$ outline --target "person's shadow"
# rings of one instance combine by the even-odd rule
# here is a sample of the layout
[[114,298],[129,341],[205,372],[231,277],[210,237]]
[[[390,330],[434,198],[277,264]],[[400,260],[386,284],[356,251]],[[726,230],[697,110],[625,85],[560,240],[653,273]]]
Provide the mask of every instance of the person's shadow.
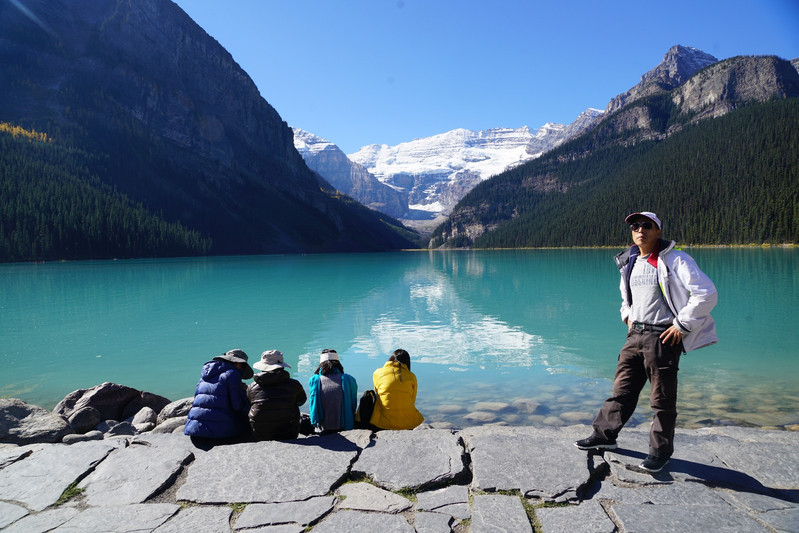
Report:
[[749,475],[739,471],[724,467],[715,466],[679,458],[671,458],[668,464],[660,473],[649,473],[636,465],[647,456],[643,453],[636,451],[619,448],[612,453],[633,459],[625,464],[628,470],[638,473],[651,476],[655,479],[662,482],[679,481],[674,475],[678,473],[683,474],[688,478],[711,486],[731,489],[741,492],[748,492],[770,496],[782,500],[792,502],[799,502],[799,490],[774,488],[766,486],[756,479]]

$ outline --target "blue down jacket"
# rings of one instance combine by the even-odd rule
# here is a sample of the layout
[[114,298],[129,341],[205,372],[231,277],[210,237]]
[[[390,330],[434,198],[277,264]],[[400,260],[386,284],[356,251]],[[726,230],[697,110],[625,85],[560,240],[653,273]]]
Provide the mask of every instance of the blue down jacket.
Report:
[[219,439],[234,438],[250,430],[247,416],[249,404],[243,385],[241,373],[229,361],[211,360],[203,366],[200,380],[196,388],[192,407],[189,411],[184,433],[189,436]]

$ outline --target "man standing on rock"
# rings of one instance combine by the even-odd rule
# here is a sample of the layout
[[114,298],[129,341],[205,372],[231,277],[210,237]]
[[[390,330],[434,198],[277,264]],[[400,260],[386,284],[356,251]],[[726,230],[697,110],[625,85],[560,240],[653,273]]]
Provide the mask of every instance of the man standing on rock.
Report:
[[628,327],[627,339],[619,355],[612,396],[605,401],[593,423],[593,433],[590,437],[576,441],[575,445],[582,450],[615,449],[617,436],[635,410],[640,392],[648,379],[651,384],[650,405],[654,413],[651,427],[648,456],[639,467],[650,472],[660,472],[672,456],[676,418],[677,384],[678,365],[681,353],[717,343],[715,324],[710,314],[717,301],[717,291],[709,277],[700,270],[691,256],[674,248],[677,243],[661,239],[662,227],[660,219],[653,212],[637,212],[624,219],[630,225],[634,246],[614,257],[621,274],[620,290],[622,298],[621,319]]

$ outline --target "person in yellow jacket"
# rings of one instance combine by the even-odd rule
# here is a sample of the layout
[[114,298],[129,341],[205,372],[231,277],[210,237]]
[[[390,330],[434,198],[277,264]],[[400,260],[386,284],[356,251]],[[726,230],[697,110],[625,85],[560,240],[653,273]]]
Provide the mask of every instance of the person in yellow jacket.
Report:
[[377,428],[393,430],[413,429],[424,421],[424,416],[416,409],[415,404],[417,392],[417,379],[410,369],[410,357],[407,351],[399,349],[394,351],[382,368],[377,369],[373,375],[374,389],[378,397],[369,423]]

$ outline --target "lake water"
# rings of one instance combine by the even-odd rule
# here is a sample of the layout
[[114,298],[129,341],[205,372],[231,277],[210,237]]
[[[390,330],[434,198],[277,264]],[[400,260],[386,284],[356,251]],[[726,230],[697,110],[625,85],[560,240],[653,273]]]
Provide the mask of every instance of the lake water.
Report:
[[[619,317],[618,274],[612,258],[616,249],[578,250],[464,251],[341,255],[268,256],[0,265],[0,397],[15,397],[50,409],[69,392],[109,381],[160,394],[174,400],[192,395],[203,362],[231,348],[243,348],[254,362],[264,349],[280,349],[292,367],[291,373],[306,386],[323,348],[337,348],[346,371],[357,379],[360,392],[371,387],[371,375],[396,347],[408,350],[420,385],[417,405],[429,422],[458,427],[496,422],[518,425],[564,425],[590,422],[611,388],[616,359],[626,333]],[[715,315],[720,343],[685,355],[680,363],[679,424],[685,427],[734,423],[768,427],[799,423],[799,250],[778,248],[688,249],[717,285],[720,295]],[[647,386],[632,423],[649,420]]]

